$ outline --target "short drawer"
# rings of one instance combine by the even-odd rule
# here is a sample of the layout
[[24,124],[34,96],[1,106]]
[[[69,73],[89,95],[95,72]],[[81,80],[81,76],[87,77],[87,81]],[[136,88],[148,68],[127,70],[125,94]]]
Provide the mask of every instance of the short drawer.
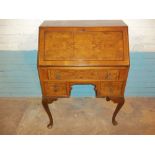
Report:
[[124,82],[114,81],[108,82],[110,81],[104,81],[106,82],[101,82],[100,89],[100,95],[103,96],[121,96],[125,95],[123,94],[124,92],[124,85],[125,83]]
[[67,87],[65,82],[58,82],[60,83],[56,82],[44,82],[44,91],[46,96],[59,96],[57,97],[61,96],[59,97],[63,96],[61,97],[66,96],[67,96]]

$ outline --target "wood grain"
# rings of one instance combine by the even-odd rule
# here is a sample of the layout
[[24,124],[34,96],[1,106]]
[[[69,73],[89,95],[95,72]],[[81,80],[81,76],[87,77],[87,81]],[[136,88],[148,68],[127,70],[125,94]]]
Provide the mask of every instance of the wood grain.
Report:
[[99,67],[101,68],[93,67],[73,67],[53,67],[44,68],[46,67],[41,67],[39,68],[40,76],[41,80],[65,80],[69,81],[80,80],[107,80],[105,81],[114,80],[118,80],[122,81],[126,79],[127,78],[128,70],[126,67],[118,67],[117,69],[114,67]]
[[68,27],[70,28],[63,27],[40,27],[39,36],[39,56],[38,63],[39,65],[54,66],[112,66],[110,65],[119,66],[128,66],[130,62],[129,61],[129,57],[128,50],[129,52],[128,41],[128,34],[127,32],[129,27],[125,26],[123,27],[88,27],[84,28]]

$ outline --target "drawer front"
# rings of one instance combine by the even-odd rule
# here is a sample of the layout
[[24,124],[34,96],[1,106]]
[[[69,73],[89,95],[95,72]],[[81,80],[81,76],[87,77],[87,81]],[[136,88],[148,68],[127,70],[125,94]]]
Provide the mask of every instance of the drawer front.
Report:
[[46,96],[61,96],[59,97],[63,96],[67,96],[67,90],[66,83],[64,82],[58,82],[60,83],[54,82],[44,82],[44,91]]
[[67,80],[65,81],[72,80],[94,80],[117,81],[122,81],[126,80],[128,71],[127,69],[56,69],[48,68],[50,69],[44,68],[46,69],[42,68],[43,69],[40,69],[41,80]]
[[122,82],[117,82],[119,81],[112,82],[114,81],[110,82],[104,81],[106,82],[101,82],[100,91],[100,95],[103,96],[123,96],[124,94],[124,84],[126,83]]
[[80,32],[82,31],[69,32],[65,31],[59,32],[46,31],[48,32],[45,32],[44,59],[47,60],[65,61],[86,60],[84,61],[90,60],[94,61],[105,60],[123,60],[124,58],[124,53],[123,55],[124,50],[123,41],[123,32],[121,31],[98,31],[94,32],[96,31],[89,32],[91,31],[86,31]]

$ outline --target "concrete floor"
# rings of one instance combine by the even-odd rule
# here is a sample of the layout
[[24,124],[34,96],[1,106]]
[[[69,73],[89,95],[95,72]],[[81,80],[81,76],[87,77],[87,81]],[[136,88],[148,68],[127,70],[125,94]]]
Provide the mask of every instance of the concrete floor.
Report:
[[42,107],[41,102],[41,98],[0,98],[0,134],[44,134],[62,134],[60,135],[80,134],[84,135],[97,134],[101,135],[114,134],[118,135],[123,134],[144,134],[155,134],[155,98],[126,98],[126,103],[119,113],[117,117],[118,122],[119,122],[118,126],[113,126],[111,123],[111,117],[116,105],[111,102],[106,102],[104,98],[70,98],[60,99],[49,106],[52,112],[54,121],[54,125],[52,129],[47,129],[48,118],[45,112]]

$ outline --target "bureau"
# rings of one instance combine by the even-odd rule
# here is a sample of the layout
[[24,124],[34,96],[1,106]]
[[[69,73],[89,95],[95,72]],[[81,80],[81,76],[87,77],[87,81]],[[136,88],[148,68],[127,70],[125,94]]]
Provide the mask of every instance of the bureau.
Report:
[[113,125],[117,125],[116,116],[123,105],[125,101],[124,94],[129,68],[130,63],[129,54],[128,31],[128,27],[123,21],[119,20],[58,20],[54,21],[44,21],[39,28],[38,62],[37,63],[38,70],[42,93],[42,103],[44,108],[48,115],[50,121],[47,128],[51,128],[53,124],[53,119],[48,104],[51,103],[61,97],[69,97],[71,93],[72,86],[76,84],[93,84],[96,93],[96,97],[103,97],[108,101],[112,101],[117,104],[117,105],[112,117],[112,121]]

